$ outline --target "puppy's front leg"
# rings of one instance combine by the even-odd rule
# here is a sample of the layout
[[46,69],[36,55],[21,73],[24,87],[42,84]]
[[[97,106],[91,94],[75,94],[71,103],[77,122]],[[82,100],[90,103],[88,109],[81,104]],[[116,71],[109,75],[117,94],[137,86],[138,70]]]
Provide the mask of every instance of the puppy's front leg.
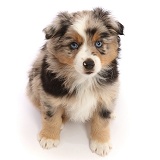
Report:
[[111,147],[109,143],[110,137],[110,131],[109,127],[110,115],[111,113],[105,108],[100,108],[99,110],[95,112],[91,121],[91,135],[90,146],[91,150],[101,156],[105,156],[110,151]]
[[42,129],[40,133],[39,134],[39,139],[40,145],[43,147],[41,148],[49,149],[53,147],[56,147],[59,143],[60,137],[60,133],[62,122],[62,116],[64,112],[63,108],[57,108],[55,112],[56,113],[50,112],[52,111],[47,111],[44,113],[42,113]]

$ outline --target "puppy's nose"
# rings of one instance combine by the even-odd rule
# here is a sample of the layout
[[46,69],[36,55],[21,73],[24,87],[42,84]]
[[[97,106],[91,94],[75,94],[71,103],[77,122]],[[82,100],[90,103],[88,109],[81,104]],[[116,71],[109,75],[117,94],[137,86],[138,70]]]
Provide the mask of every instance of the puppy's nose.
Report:
[[94,68],[95,64],[93,60],[89,58],[90,59],[88,59],[83,62],[83,67],[84,65],[85,69],[90,70]]

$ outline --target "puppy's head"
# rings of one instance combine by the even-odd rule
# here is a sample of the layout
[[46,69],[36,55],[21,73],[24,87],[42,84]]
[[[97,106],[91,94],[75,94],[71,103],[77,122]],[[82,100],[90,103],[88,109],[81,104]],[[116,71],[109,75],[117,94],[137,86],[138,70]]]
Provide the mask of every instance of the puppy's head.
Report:
[[86,76],[94,76],[104,68],[110,65],[113,60],[117,58],[118,54],[119,46],[119,35],[123,35],[123,25],[117,21],[113,19],[113,18],[108,11],[105,11],[99,8],[97,8],[91,11],[85,11],[72,13],[64,12],[58,14],[53,23],[44,29],[45,35],[47,40],[47,48],[48,52],[54,56],[60,63],[71,66],[79,73]]

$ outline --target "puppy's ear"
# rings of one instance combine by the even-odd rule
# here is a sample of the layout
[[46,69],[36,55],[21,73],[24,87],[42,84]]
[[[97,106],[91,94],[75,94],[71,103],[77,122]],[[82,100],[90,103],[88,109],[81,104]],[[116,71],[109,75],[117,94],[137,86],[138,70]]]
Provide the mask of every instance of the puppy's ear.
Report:
[[59,13],[52,23],[50,25],[43,29],[43,30],[45,34],[45,38],[48,39],[52,38],[53,37],[62,37],[66,32],[68,28],[72,23],[71,22],[72,15],[67,12],[63,12]]
[[55,32],[55,30],[53,26],[54,25],[51,25],[47,26],[47,27],[43,29],[43,31],[45,34],[45,38],[48,39],[52,38]]
[[110,16],[111,21],[110,19],[110,25],[108,26],[110,31],[113,31],[114,29],[114,33],[116,30],[116,33],[120,35],[124,35],[124,31],[123,33],[124,29],[124,27],[120,22],[116,21],[112,18]]
[[121,35],[123,35],[124,26],[119,22],[117,21],[112,17],[110,12],[108,11],[106,11],[101,8],[95,8],[93,11],[95,18],[100,19],[101,19],[110,32],[114,34],[115,33]]

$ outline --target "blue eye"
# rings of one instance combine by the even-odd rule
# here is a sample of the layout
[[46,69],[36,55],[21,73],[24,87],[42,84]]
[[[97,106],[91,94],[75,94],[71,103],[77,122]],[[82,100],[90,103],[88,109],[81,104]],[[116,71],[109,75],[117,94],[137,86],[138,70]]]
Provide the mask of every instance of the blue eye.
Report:
[[104,44],[100,41],[96,41],[95,44],[96,47],[99,48]]
[[70,45],[71,49],[78,49],[79,45],[75,42],[72,42]]

